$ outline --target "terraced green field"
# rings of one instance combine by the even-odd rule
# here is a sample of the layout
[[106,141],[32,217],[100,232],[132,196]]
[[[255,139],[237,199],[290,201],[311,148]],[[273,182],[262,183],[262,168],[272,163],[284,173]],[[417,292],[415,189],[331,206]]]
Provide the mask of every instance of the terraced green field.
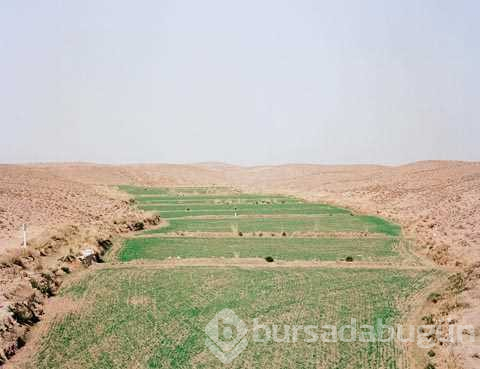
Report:
[[197,238],[166,237],[162,238],[138,238],[127,240],[118,257],[123,262],[139,259],[162,260],[172,257],[190,258],[203,257],[224,257],[228,258],[241,257],[256,257],[263,258],[270,256],[277,260],[311,260],[330,261],[344,259],[349,256],[357,260],[393,260],[399,257],[398,253],[395,249],[398,241],[394,239],[352,239],[330,238],[216,238]]
[[359,232],[382,233],[389,236],[395,236],[399,235],[400,229],[396,226],[391,224],[376,217],[364,216],[342,215],[332,216],[326,215],[304,216],[296,217],[292,216],[276,217],[251,217],[247,218],[235,217],[211,218],[191,218],[169,219],[169,225],[160,229],[144,232],[148,234],[175,232],[231,232],[235,233],[240,232],[342,232]]
[[[141,209],[156,212],[162,217],[170,220],[170,225],[153,233],[182,232],[296,232],[360,232],[381,233],[391,236],[398,236],[400,232],[400,227],[377,217],[352,214],[349,210],[325,204],[309,203],[290,196],[239,193],[222,187],[205,189],[195,187],[172,189],[160,189],[136,188],[127,186],[122,188],[134,196]],[[201,217],[205,219],[192,219]],[[243,217],[252,217],[247,219]]]
[[[292,204],[304,204],[306,203],[296,198],[281,196],[249,195],[235,195],[229,194],[231,195],[219,195],[206,197],[202,195],[200,196],[177,197],[157,196],[137,196],[135,200],[141,204],[173,206],[177,204],[181,205],[182,209],[186,204],[207,205],[227,205],[247,204],[261,206],[269,205]],[[319,206],[334,208],[324,204],[313,204]]]
[[[204,328],[215,314],[225,308],[231,309],[248,325],[250,345],[231,363],[230,368],[343,368],[347,369],[370,368],[397,368],[405,354],[393,343],[342,342],[332,343],[307,343],[301,332],[296,343],[264,343],[252,342],[252,322],[255,317],[262,323],[319,326],[318,334],[322,333],[321,326],[328,324],[349,324],[353,316],[360,322],[375,325],[378,317],[388,324],[399,319],[398,306],[429,282],[433,273],[362,269],[354,270],[311,269],[263,270],[185,268],[173,270],[144,270],[133,268],[100,270],[63,293],[85,309],[69,314],[55,323],[47,335],[31,368],[42,369],[66,368],[70,369],[155,368],[221,368],[226,367],[206,349]],[[285,332],[281,331],[278,336],[284,338]]]
[[[232,309],[248,326],[248,345],[229,366],[230,368],[343,369],[410,369],[406,354],[397,342],[308,342],[300,335],[295,342],[252,342],[252,322],[255,317],[263,324],[317,326],[321,335],[321,326],[350,324],[353,317],[361,324],[377,324],[380,318],[385,325],[400,322],[413,297],[437,277],[437,272],[414,263],[405,255],[400,226],[378,217],[355,214],[348,210],[325,204],[308,203],[297,198],[279,195],[247,194],[225,187],[152,188],[121,186],[122,190],[132,195],[139,208],[156,212],[168,222],[160,228],[148,230],[127,240],[106,258],[115,264],[103,264],[62,289],[63,303],[73,309],[67,314],[56,318],[40,344],[40,348],[25,368],[30,369],[219,368],[226,367],[207,348],[205,326],[223,309]],[[179,257],[187,265],[193,265],[191,258],[205,266],[176,266]],[[257,258],[258,263],[240,264],[241,258]],[[339,261],[328,264],[291,262],[292,261]],[[290,337],[286,331],[280,330],[280,337]],[[267,265],[266,256],[275,260]],[[343,261],[352,256],[352,263]],[[204,258],[214,258],[203,264]]]
[[147,205],[141,205],[142,210],[157,211],[162,217],[176,217],[200,215],[227,215],[231,216],[237,213],[237,215],[254,214],[326,214],[330,215],[337,214],[350,214],[346,210],[321,204],[313,204],[295,203],[263,205],[245,204],[230,204],[232,205],[220,204],[216,205],[212,204],[197,204],[187,203],[189,204]]

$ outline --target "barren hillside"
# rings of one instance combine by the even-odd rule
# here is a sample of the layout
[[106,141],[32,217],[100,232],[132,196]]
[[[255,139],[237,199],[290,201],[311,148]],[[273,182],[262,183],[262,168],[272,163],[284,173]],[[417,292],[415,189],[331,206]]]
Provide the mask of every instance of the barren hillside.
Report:
[[88,184],[73,180],[62,174],[63,170],[68,171],[69,166],[54,165],[46,167],[40,166],[22,166],[0,165],[0,247],[6,248],[18,247],[21,241],[21,227],[25,222],[28,226],[28,235],[33,237],[57,227],[67,225],[78,225],[101,226],[115,219],[131,216],[132,210],[126,198],[116,191],[106,186],[100,186]]

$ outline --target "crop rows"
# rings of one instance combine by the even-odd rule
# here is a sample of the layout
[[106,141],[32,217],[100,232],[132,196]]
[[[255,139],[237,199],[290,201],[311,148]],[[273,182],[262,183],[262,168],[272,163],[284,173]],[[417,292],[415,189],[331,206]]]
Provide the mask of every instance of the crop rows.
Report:
[[219,238],[180,237],[161,237],[157,238],[135,238],[127,240],[117,257],[124,262],[138,259],[161,260],[171,257],[190,258],[223,257],[227,258],[242,257],[258,257],[263,258],[270,256],[277,260],[314,260],[327,261],[340,260],[350,256],[357,260],[371,261],[378,260],[395,260],[399,256],[395,249],[398,241],[394,239],[353,239],[331,238]]
[[345,232],[359,232],[382,233],[386,235],[397,236],[399,233],[399,228],[387,222],[375,217],[363,216],[337,215],[333,216],[316,214],[316,216],[294,217],[295,216],[273,217],[249,217],[245,218],[241,217],[203,218],[180,218],[169,219],[169,225],[158,229],[145,232],[147,234],[175,232],[231,232],[235,233],[240,232]]
[[[259,270],[187,268],[174,270],[102,270],[86,281],[83,289],[66,290],[66,296],[76,300],[76,304],[84,306],[84,310],[69,314],[52,327],[35,361],[36,369],[70,368],[92,368],[98,369],[135,367],[146,368],[220,368],[224,366],[204,347],[204,327],[215,314],[224,308],[232,309],[251,328],[252,319],[258,318],[262,324],[316,325],[320,327],[326,324],[349,324],[351,318],[373,325],[379,316],[387,323],[394,323],[399,317],[398,304],[406,301],[409,296],[422,287],[433,277],[431,273],[384,270],[295,270]],[[255,367],[260,368],[397,368],[397,362],[402,353],[393,343],[305,343],[301,334],[297,343],[250,343],[246,350],[232,363],[231,368]]]

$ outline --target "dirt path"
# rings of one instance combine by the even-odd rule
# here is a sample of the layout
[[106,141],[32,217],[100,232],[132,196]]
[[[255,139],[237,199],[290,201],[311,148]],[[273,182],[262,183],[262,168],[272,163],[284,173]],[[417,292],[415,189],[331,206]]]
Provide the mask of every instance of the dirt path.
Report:
[[[448,283],[448,273],[440,274],[433,282],[410,298],[407,304],[409,309],[405,311],[404,326],[412,326],[419,327],[429,323],[422,319],[431,313],[432,308],[431,305],[432,303],[428,301],[428,296],[432,293],[437,293],[443,290]],[[405,351],[408,363],[415,369],[424,369],[428,363],[428,359],[427,352],[432,350],[428,349],[422,348],[415,343],[408,343],[399,344]],[[453,362],[449,362],[446,366],[450,369],[455,369],[459,367]],[[443,271],[449,271],[442,268]],[[433,348],[435,351],[436,347]]]
[[[288,233],[284,237],[281,232],[261,232],[263,238],[277,238],[281,239],[288,238],[331,238],[354,239],[360,238],[367,239],[395,239],[399,237],[385,235],[380,233],[352,232],[294,232]],[[251,232],[247,233],[243,232],[241,237],[237,233],[231,232],[190,232],[178,231],[176,232],[157,233],[149,234],[134,234],[132,238],[159,238],[164,237],[201,238],[259,238],[258,233]]]
[[[286,214],[280,213],[282,214],[239,214],[235,217],[234,214],[228,215],[216,215],[212,214],[200,215],[194,215],[177,217],[167,218],[170,219],[176,219],[199,220],[228,219],[232,220],[245,219],[261,219],[265,218],[280,219],[284,219],[323,218],[330,218],[331,214]],[[349,214],[341,214],[340,215],[346,216]]]
[[261,258],[219,258],[214,257],[210,258],[198,258],[180,259],[174,258],[158,261],[138,260],[127,262],[114,262],[94,265],[90,270],[121,269],[137,268],[148,269],[164,269],[180,267],[210,267],[223,268],[228,267],[251,268],[332,268],[355,269],[383,269],[406,270],[435,270],[436,268],[429,265],[415,265],[400,263],[357,262],[327,261],[281,261],[267,262]]

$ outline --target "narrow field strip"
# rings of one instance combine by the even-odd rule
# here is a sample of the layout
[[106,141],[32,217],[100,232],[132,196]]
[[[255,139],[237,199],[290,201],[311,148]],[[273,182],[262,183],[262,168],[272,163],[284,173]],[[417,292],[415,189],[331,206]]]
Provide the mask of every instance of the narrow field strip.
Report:
[[381,260],[398,258],[399,255],[395,248],[399,240],[391,239],[357,239],[313,238],[189,238],[174,237],[170,238],[164,237],[162,238],[136,238],[127,240],[118,254],[119,261],[129,261],[139,259],[164,260],[170,257],[191,258],[219,257],[232,258],[254,257],[263,258],[269,256],[277,260],[321,260],[329,261],[343,259],[351,257],[355,260]]
[[316,215],[323,214],[327,215],[340,214],[346,214],[349,212],[339,209],[332,209],[321,207],[305,207],[301,208],[283,207],[260,207],[256,208],[252,207],[240,207],[236,209],[232,207],[199,208],[193,207],[189,207],[171,210],[156,206],[140,206],[141,210],[154,211],[161,216],[167,218],[183,217],[201,215],[227,215],[232,216],[236,213],[238,216],[245,215],[268,215],[272,214],[285,215]]
[[306,202],[299,199],[287,197],[270,197],[266,196],[258,197],[244,197],[241,195],[236,196],[228,195],[222,195],[222,197],[212,196],[207,198],[199,196],[191,197],[193,196],[186,197],[180,197],[148,196],[142,195],[134,197],[137,202],[143,204],[169,205],[184,204],[211,205],[242,205],[240,204],[249,205],[256,205],[260,206],[265,205],[275,205],[298,204],[307,204]]
[[145,234],[162,233],[179,231],[194,232],[290,232],[298,231],[305,232],[327,232],[331,231],[348,232],[356,232],[381,233],[392,236],[398,236],[400,233],[400,227],[390,223],[380,218],[360,215],[356,216],[344,215],[333,215],[335,216],[301,217],[283,217],[270,218],[266,217],[252,218],[240,218],[236,217],[217,219],[169,219],[169,226],[145,232]]
[[206,194],[194,195],[188,194],[186,195],[182,194],[172,195],[170,194],[153,197],[149,197],[140,195],[136,198],[141,199],[146,199],[151,200],[155,198],[162,201],[176,201],[180,200],[185,201],[220,201],[248,200],[252,201],[252,200],[260,202],[265,201],[272,201],[274,198],[280,201],[285,200],[294,200],[294,198],[285,196],[277,195],[253,194],[243,193],[241,194]]

